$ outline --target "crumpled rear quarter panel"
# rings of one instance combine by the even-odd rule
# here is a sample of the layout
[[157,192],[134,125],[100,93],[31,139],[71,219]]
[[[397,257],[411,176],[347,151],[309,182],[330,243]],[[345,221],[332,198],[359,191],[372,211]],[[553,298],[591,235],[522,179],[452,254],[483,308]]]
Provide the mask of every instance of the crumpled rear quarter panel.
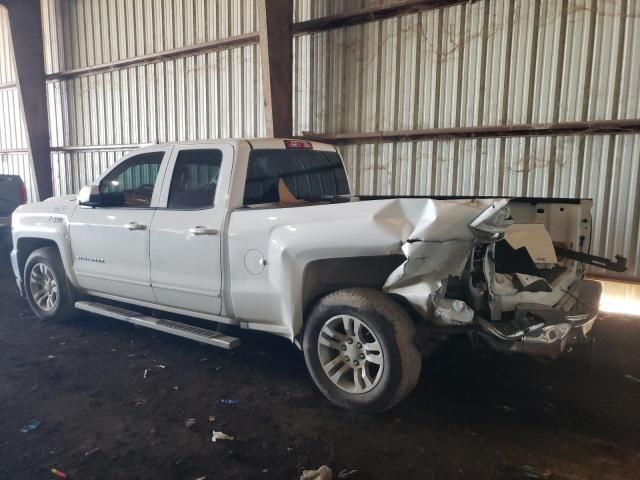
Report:
[[[388,279],[384,289],[410,296],[420,291],[420,298],[425,301],[429,294],[440,286],[440,279],[461,273],[476,236],[469,224],[495,202],[491,199],[439,200],[420,198],[399,198],[285,208],[243,209],[232,212],[228,233],[229,269],[233,315],[247,322],[249,327],[273,332],[292,338],[301,330],[303,313],[302,292],[305,268],[310,262],[321,259],[360,257],[403,254],[408,258]],[[245,264],[257,255],[267,262],[260,274]]]

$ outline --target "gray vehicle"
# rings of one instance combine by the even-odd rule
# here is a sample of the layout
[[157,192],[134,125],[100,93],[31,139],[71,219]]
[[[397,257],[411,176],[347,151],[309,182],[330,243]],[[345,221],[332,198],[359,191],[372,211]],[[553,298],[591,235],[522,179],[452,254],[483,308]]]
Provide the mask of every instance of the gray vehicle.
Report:
[[20,205],[26,203],[27,199],[27,192],[26,187],[21,177],[17,175],[8,175],[0,174],[0,247],[5,245],[10,246],[11,216],[14,210]]

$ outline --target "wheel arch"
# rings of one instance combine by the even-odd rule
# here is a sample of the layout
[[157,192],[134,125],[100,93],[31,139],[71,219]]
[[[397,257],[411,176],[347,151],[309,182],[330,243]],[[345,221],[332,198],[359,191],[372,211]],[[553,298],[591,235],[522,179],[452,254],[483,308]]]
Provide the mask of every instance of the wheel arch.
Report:
[[[309,262],[304,269],[300,294],[300,301],[302,316],[295,333],[295,338],[300,339],[304,331],[305,321],[311,311],[323,297],[333,292],[347,288],[353,287],[370,288],[382,291],[383,286],[390,273],[406,259],[403,255],[381,255],[375,256],[348,257],[319,259]],[[397,301],[394,294],[390,297]],[[406,308],[404,304],[400,304],[401,308]],[[412,312],[407,312],[412,316]]]
[[24,269],[30,255],[36,250],[41,248],[50,247],[55,248],[60,256],[68,280],[75,286],[77,286],[76,280],[71,267],[71,260],[70,253],[65,251],[59,244],[57,240],[51,238],[41,237],[19,237],[16,242],[16,260],[21,279],[23,280]]

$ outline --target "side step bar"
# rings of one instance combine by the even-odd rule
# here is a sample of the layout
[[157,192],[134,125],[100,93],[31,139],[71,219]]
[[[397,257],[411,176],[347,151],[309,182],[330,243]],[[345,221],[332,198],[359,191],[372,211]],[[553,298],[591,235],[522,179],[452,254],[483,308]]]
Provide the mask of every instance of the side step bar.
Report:
[[127,322],[140,326],[160,331],[196,341],[200,343],[206,344],[227,349],[232,349],[240,346],[240,339],[223,334],[219,332],[165,319],[160,319],[123,308],[95,302],[83,301],[79,301],[75,303],[75,308],[95,314],[100,315]]

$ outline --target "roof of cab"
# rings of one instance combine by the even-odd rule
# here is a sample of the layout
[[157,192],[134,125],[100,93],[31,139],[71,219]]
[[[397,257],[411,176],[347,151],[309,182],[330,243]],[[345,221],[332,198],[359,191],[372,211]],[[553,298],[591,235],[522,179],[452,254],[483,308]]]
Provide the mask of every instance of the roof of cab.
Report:
[[154,146],[178,146],[199,145],[213,143],[225,143],[238,144],[246,141],[253,149],[286,149],[285,140],[302,141],[307,142],[311,145],[313,150],[326,151],[338,151],[334,145],[303,139],[266,138],[226,138],[224,139],[209,139],[189,141],[179,142],[167,142],[155,144],[146,144],[139,146],[142,148],[151,148]]

